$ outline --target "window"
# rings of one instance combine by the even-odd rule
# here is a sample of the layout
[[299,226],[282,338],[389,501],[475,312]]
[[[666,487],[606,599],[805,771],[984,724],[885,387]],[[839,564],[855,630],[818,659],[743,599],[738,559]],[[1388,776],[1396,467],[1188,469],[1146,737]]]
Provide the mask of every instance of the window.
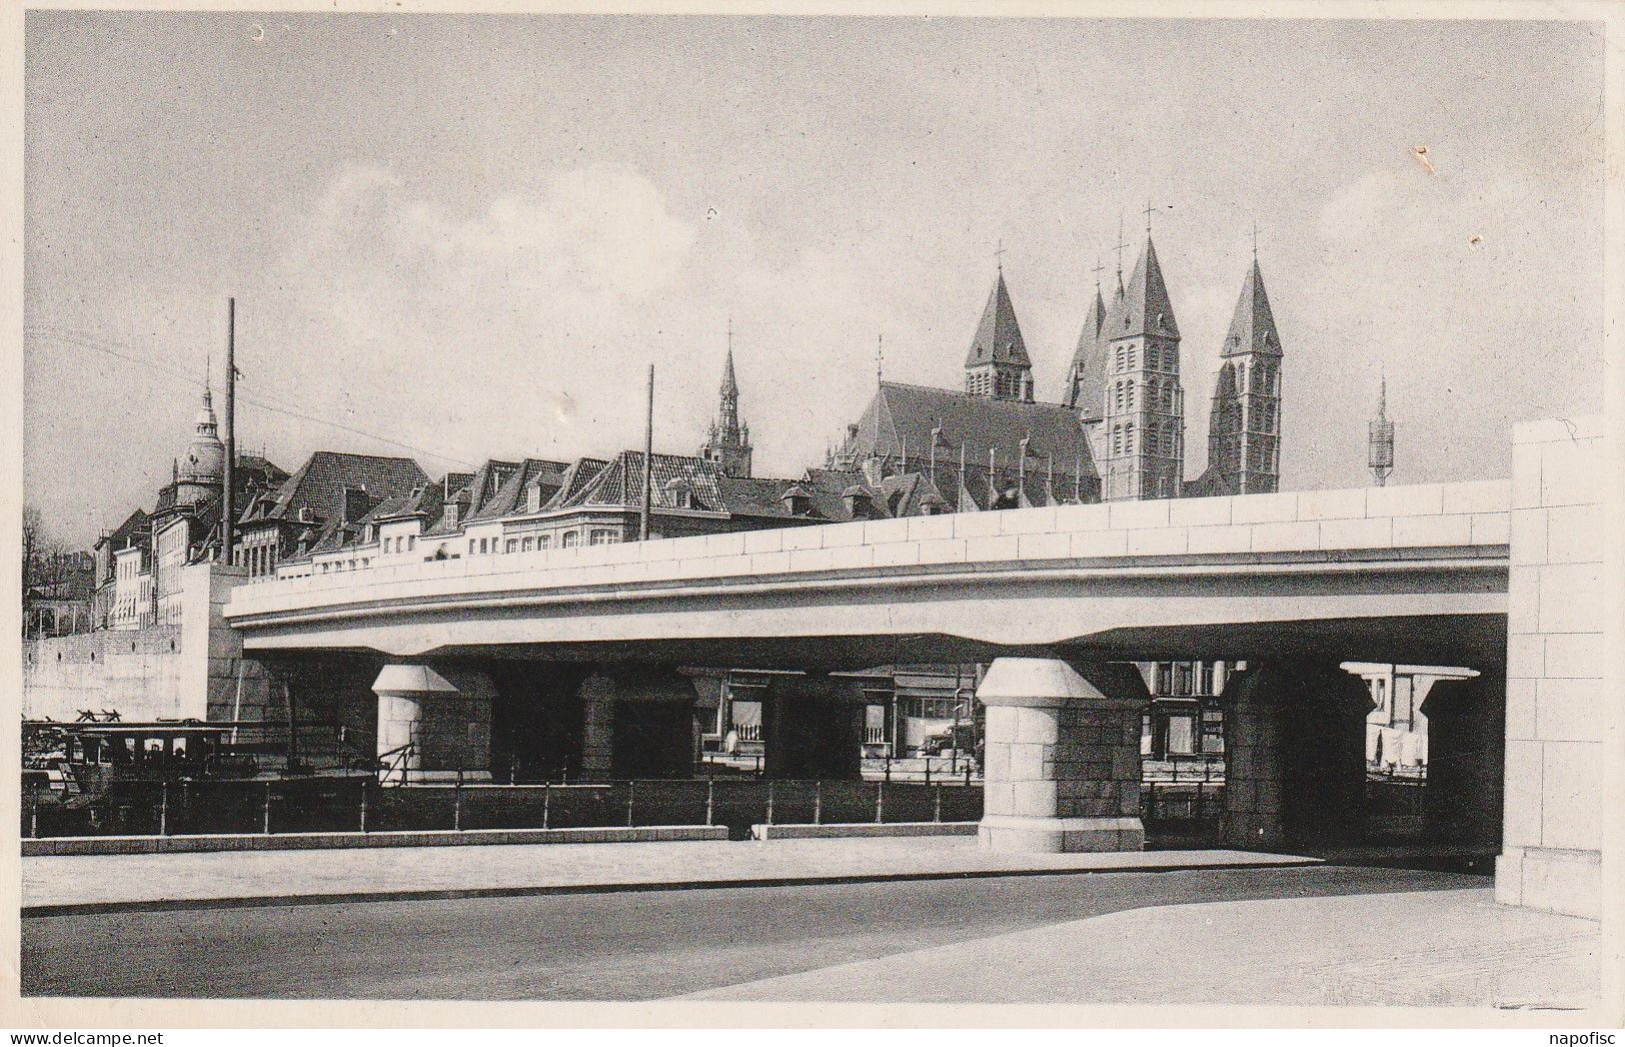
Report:
[[468,544],[468,554],[471,556],[475,554],[476,550],[476,543],[474,539],[469,539]]
[[1126,384],[1126,405],[1129,410],[1134,410],[1135,406],[1135,381],[1131,377]]
[[537,537],[537,546],[538,550],[548,550],[552,544],[552,535],[544,534]]
[[1126,370],[1127,366],[1127,352],[1126,347],[1118,346],[1116,353],[1116,370],[1121,371]]
[[1147,352],[1147,369],[1155,371],[1160,369],[1161,360],[1159,352],[1155,347],[1148,347]]
[[589,544],[593,546],[616,544],[620,543],[620,536],[618,532],[612,529],[604,528],[596,528],[591,530],[589,537]]
[[407,547],[409,551],[415,549],[416,535],[408,535],[406,539],[407,543]]
[[575,548],[579,545],[580,535],[578,531],[570,531],[563,536],[562,547],[568,549]]
[[1224,753],[1224,714],[1222,708],[1214,706],[1204,706],[1201,716],[1201,751],[1206,754],[1220,755]]
[[532,551],[534,544],[533,537],[527,536],[521,540],[521,551],[526,552]]
[[509,538],[506,542],[506,546],[505,551],[508,553],[515,553],[518,549],[518,540],[514,538]]

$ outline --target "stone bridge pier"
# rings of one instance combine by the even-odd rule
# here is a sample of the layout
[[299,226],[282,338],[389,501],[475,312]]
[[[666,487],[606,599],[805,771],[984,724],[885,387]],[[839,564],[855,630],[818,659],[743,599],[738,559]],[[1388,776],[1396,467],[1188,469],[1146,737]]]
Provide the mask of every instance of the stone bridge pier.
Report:
[[1366,716],[1374,707],[1366,684],[1331,661],[1282,660],[1263,663],[1232,675],[1225,688],[1226,807],[1221,821],[1220,844],[1229,848],[1266,850],[1356,842],[1361,838],[1365,775],[1364,746]]
[[1145,833],[1140,816],[1141,716],[1150,698],[1142,676],[1131,665],[1116,663],[1072,663],[1058,659],[1009,657],[994,660],[976,694],[986,708],[984,815],[978,831],[982,847],[1000,851],[1049,852],[1141,850]]
[[770,778],[812,780],[860,779],[861,775],[861,752],[864,734],[865,697],[857,681],[818,674],[802,676],[779,676],[770,681],[764,696],[765,775]]

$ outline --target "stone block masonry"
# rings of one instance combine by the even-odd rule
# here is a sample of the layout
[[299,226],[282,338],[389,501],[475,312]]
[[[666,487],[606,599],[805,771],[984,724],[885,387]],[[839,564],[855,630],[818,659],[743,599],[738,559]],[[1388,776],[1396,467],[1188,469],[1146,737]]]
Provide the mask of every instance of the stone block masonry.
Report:
[[1514,430],[1506,696],[1506,734],[1503,848],[1497,862],[1496,895],[1501,902],[1566,914],[1599,917],[1602,909],[1603,883],[1601,858],[1605,731],[1617,727],[1619,696],[1605,685],[1604,488],[1610,475],[1603,419],[1591,417],[1528,423]]
[[1145,837],[1139,813],[1141,715],[1148,698],[1142,677],[1129,666],[1100,664],[1074,665],[1054,659],[1002,658],[994,662],[977,693],[986,711],[984,816],[978,834],[983,847],[997,851],[1066,852],[1140,850]]

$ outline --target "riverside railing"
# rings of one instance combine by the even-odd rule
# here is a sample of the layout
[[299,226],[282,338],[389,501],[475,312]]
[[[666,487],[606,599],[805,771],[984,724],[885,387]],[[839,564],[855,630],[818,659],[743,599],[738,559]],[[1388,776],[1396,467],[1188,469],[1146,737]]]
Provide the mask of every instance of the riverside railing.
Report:
[[334,832],[445,831],[692,825],[726,825],[733,835],[746,836],[751,825],[978,821],[982,814],[982,787],[951,779],[927,783],[854,780],[803,781],[762,779],[628,780],[593,783],[509,785],[455,781],[414,784],[408,787],[384,785],[369,775],[234,781],[119,782],[99,797],[63,800],[49,790],[31,790],[22,807],[22,835],[26,838],[109,835],[280,834]]

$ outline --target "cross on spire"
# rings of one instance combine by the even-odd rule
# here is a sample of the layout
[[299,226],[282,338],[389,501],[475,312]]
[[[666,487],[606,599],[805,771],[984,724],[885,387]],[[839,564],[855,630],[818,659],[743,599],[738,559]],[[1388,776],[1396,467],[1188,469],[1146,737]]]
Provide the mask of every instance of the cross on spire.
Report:
[[1117,254],[1117,264],[1116,269],[1120,285],[1123,270],[1122,261],[1122,252],[1127,246],[1124,240],[1124,216],[1120,210],[1119,219],[1119,232],[1117,244],[1115,246]]
[[876,358],[877,386],[883,382],[883,333],[877,336],[877,351]]
[[1256,263],[1258,252],[1258,226],[1255,219],[1252,224],[1252,252],[1253,258]]
[[1100,285],[1100,275],[1104,268],[1099,257],[1097,255],[1097,263],[1092,271],[1095,276],[1096,287],[1098,292]]
[[997,271],[1002,274],[1002,255],[1006,252],[1002,245],[1002,237],[997,242],[996,249],[994,253],[996,260]]
[[727,349],[731,355],[733,337],[732,322],[731,314],[727,321]]
[[1146,218],[1146,231],[1148,238],[1151,232],[1151,218],[1156,209],[1152,205],[1148,197],[1147,207],[1143,212]]

